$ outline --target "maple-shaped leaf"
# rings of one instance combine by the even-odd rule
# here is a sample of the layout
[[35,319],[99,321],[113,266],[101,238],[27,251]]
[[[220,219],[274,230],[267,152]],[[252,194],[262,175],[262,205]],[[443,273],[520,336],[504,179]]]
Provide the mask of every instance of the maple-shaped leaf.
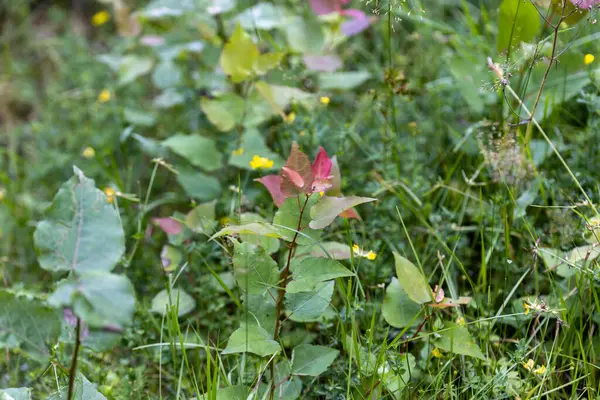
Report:
[[281,182],[280,186],[282,194],[286,197],[294,197],[301,193],[312,193],[312,184],[314,179],[311,164],[306,154],[299,150],[299,146],[295,141],[292,145],[290,155],[280,173],[281,178]]

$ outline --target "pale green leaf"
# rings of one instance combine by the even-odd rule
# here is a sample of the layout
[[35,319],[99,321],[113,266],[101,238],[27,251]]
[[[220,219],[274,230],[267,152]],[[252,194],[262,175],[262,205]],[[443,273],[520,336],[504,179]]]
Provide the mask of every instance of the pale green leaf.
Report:
[[419,304],[426,303],[432,301],[432,292],[424,277],[416,266],[411,262],[394,251],[395,266],[399,284],[411,300]]
[[275,329],[277,312],[276,309],[275,298],[277,298],[277,289],[272,289],[272,290],[264,292],[260,294],[249,294],[243,297],[245,303],[245,307],[251,316],[248,320],[248,324],[256,324],[263,328],[271,335],[273,335]]
[[275,371],[274,382],[276,382],[275,394],[275,398],[279,400],[296,400],[301,397],[302,389],[302,381],[300,377],[296,376],[291,376],[289,361],[285,360],[276,364]]
[[257,59],[253,67],[254,71],[257,75],[264,75],[270,70],[278,66],[283,56],[283,53],[276,53],[268,53],[260,55]]
[[[72,400],[106,400],[106,397],[101,394],[96,388],[96,385],[92,383],[81,373],[77,373],[74,384],[74,388]],[[68,389],[67,386],[63,387],[61,392],[56,393],[47,398],[47,400],[67,400]]]
[[313,257],[318,257],[331,258],[337,260],[351,259],[352,249],[346,244],[334,242],[322,242],[320,243],[308,246],[301,246],[297,248],[297,257],[309,255]]
[[241,400],[262,399],[264,398],[264,394],[268,388],[263,382],[259,386],[258,390],[255,390],[255,387],[248,387],[244,385],[238,385],[221,388],[217,388],[215,392],[210,395],[209,394],[205,394],[199,397],[198,400]]
[[169,313],[171,309],[177,310],[178,318],[194,310],[196,303],[192,296],[191,296],[182,289],[172,288],[169,295],[168,289],[164,289],[154,296],[151,306],[151,311],[162,315]]
[[359,86],[370,78],[371,74],[367,71],[358,71],[354,72],[346,72],[324,73],[319,74],[319,85],[321,90],[330,90],[332,89],[347,90],[355,88]]
[[540,28],[540,17],[535,6],[528,1],[516,0],[503,0],[500,6],[498,17],[497,51],[501,52],[517,45],[522,42],[526,42],[534,40]]
[[310,216],[312,220],[309,225],[312,229],[323,229],[331,224],[339,214],[353,207],[364,203],[376,201],[378,199],[354,196],[344,197],[333,197],[325,196],[315,205],[310,208]]
[[157,88],[162,89],[173,88],[181,84],[183,79],[183,75],[179,67],[175,63],[170,60],[165,60],[158,64],[154,70],[152,74],[152,79],[153,83]]
[[224,72],[229,75],[234,83],[238,83],[245,80],[253,75],[254,71],[254,66],[260,55],[257,47],[252,40],[243,30],[240,24],[237,24],[236,28],[223,49],[220,59],[220,65]]
[[123,57],[119,65],[119,84],[124,85],[132,82],[136,80],[137,78],[150,72],[153,66],[154,61],[150,58],[131,55]]
[[289,319],[299,322],[304,322],[313,321],[319,318],[325,311],[329,305],[332,297],[335,281],[318,283],[314,291],[295,293],[286,293],[285,298],[285,305],[289,315]]
[[[244,242],[248,242],[260,246],[265,249],[265,250],[269,255],[279,250],[280,242],[278,238],[253,234],[248,234],[240,233],[240,239]],[[240,221],[243,225],[255,222],[260,223],[267,223],[259,214],[251,213],[242,213],[240,216]]]
[[190,135],[180,134],[176,134],[163,141],[162,144],[170,149],[177,154],[184,158],[192,164],[210,172],[218,169],[222,167],[222,155],[218,150],[214,140],[195,134]]
[[355,276],[355,274],[349,270],[339,262],[328,258],[311,258],[302,259],[293,270],[293,280],[287,284],[286,293],[295,293],[312,291],[318,283],[341,277]]
[[0,389],[0,400],[31,400],[31,388],[7,388],[5,389]]
[[262,293],[266,290],[276,286],[279,280],[279,273],[276,262],[267,254],[263,248],[250,243],[240,243],[234,240],[234,252],[233,261],[234,273],[239,287],[243,290],[250,294],[258,294]]
[[155,97],[153,102],[154,106],[160,109],[167,109],[184,103],[184,99],[183,95],[179,93],[173,88],[165,89],[159,96]]
[[322,24],[315,18],[306,19],[299,16],[288,18],[288,19],[283,27],[286,35],[287,41],[291,49],[299,53],[319,54],[323,48],[325,41],[325,36],[322,30]]
[[444,323],[444,330],[438,333],[439,337],[434,340],[434,345],[445,351],[453,353],[472,357],[485,360],[485,357],[478,345],[473,340],[468,330],[465,326],[460,326],[450,322]]
[[131,124],[140,126],[145,127],[149,127],[153,126],[156,122],[156,118],[152,113],[130,108],[124,108],[124,117],[127,122]]
[[281,349],[280,345],[272,337],[266,330],[256,325],[249,325],[238,328],[230,337],[227,346],[223,351],[222,354],[228,354],[249,352],[257,355],[263,357],[278,353]]
[[242,225],[231,225],[224,228],[219,231],[212,236],[210,240],[226,235],[242,234],[247,235],[258,235],[275,238],[281,238],[281,234],[280,230],[267,223],[252,222],[254,223],[250,223]]
[[420,313],[422,306],[410,299],[399,283],[398,279],[393,278],[386,290],[382,308],[382,314],[387,323],[396,328],[403,328],[410,325],[412,323],[417,322],[422,318],[414,318]]
[[318,376],[327,370],[328,368],[338,355],[339,351],[328,347],[306,344],[302,344],[295,347],[292,354],[292,373],[295,375],[299,375]]
[[205,201],[212,200],[218,197],[221,191],[221,187],[218,179],[200,172],[188,167],[182,167],[178,166],[177,169],[178,173],[177,180],[183,188],[188,196],[201,201]]
[[229,160],[229,164],[247,170],[251,170],[250,163],[255,154],[261,157],[265,157],[274,162],[273,169],[279,169],[283,163],[279,156],[268,148],[263,137],[257,129],[250,128],[244,131],[239,148],[243,149],[242,154],[233,154]]
[[236,19],[244,29],[251,30],[257,29],[270,30],[282,26],[285,20],[284,17],[283,9],[280,8],[270,3],[258,3],[249,8],[248,8],[238,15]]
[[[302,195],[300,201],[296,198],[287,198],[280,207],[274,218],[273,225],[280,229],[280,233],[286,241],[291,241],[296,233],[298,226],[298,222],[302,205],[305,203]],[[313,229],[309,225],[311,219],[308,211],[315,205],[318,200],[318,196],[312,196],[308,201],[304,210],[300,224],[301,231],[298,235],[296,242],[301,245],[307,245],[315,243],[321,235],[321,231]]]
[[195,207],[187,214],[185,219],[186,225],[189,228],[193,231],[198,232],[209,233],[213,231],[215,225],[216,211],[215,213],[216,200],[214,200],[209,202],[200,204]]
[[233,93],[226,93],[213,99],[205,97],[201,98],[201,108],[211,123],[217,127],[220,131],[227,132],[234,128],[241,120],[244,114],[244,100],[239,96]]

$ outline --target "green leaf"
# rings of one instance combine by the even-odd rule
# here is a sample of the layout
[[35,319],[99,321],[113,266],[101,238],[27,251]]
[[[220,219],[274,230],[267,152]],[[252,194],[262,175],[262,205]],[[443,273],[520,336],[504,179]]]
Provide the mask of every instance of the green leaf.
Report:
[[152,76],[152,80],[154,84],[157,88],[162,89],[172,88],[180,85],[183,79],[183,75],[181,71],[173,61],[169,60],[165,60],[160,63],[157,66],[154,70]]
[[236,19],[244,29],[251,30],[257,29],[270,30],[281,26],[285,23],[283,9],[272,5],[271,3],[258,3],[253,6],[245,10],[238,15]]
[[301,344],[293,349],[292,358],[292,374],[297,375],[318,376],[327,370],[328,368],[338,355],[339,351],[328,347],[305,344]]
[[439,332],[439,337],[434,340],[435,346],[445,351],[457,354],[464,355],[484,360],[485,358],[478,345],[475,343],[466,327],[457,325],[450,322],[444,323],[444,330]]
[[255,325],[250,325],[248,326],[243,326],[234,331],[230,338],[226,347],[222,354],[226,354],[250,352],[259,356],[263,357],[275,354],[281,350],[280,346],[265,329]]
[[0,400],[31,400],[31,388],[8,388],[6,389],[0,389]]
[[126,121],[134,125],[145,127],[150,127],[156,124],[156,118],[152,113],[130,108],[124,108],[124,117]]
[[[300,208],[304,202],[302,195],[300,201],[296,198],[289,198],[284,201],[277,212],[273,221],[273,225],[280,230],[281,236],[288,241],[292,241],[298,227],[298,221],[300,217]],[[307,203],[302,216],[300,227],[304,227],[298,235],[296,242],[301,245],[307,245],[315,243],[321,235],[321,231],[313,229],[309,226],[310,220],[309,210],[319,200],[317,196],[312,196]]]
[[91,327],[103,328],[111,326],[120,329],[125,325],[130,324],[135,310],[135,293],[132,284],[125,276],[108,273],[102,271],[98,272],[88,272],[73,276],[59,282],[55,290],[47,301],[56,307],[72,307],[74,313]]
[[411,262],[394,251],[396,273],[398,278],[399,283],[410,299],[419,304],[426,303],[432,301],[432,292],[424,277],[416,266]]
[[309,226],[314,229],[323,229],[331,224],[339,214],[359,204],[376,201],[378,199],[354,196],[344,197],[333,197],[325,196],[314,206],[310,210],[310,215],[312,219]]
[[264,383],[261,383],[257,391],[256,392],[254,387],[248,387],[244,385],[238,385],[221,388],[217,388],[215,393],[212,395],[205,394],[199,397],[198,400],[237,400],[260,399],[264,398],[264,394],[268,388]]
[[325,41],[325,37],[322,30],[321,25],[316,18],[305,19],[299,16],[296,16],[288,19],[283,27],[286,35],[287,41],[291,49],[299,53],[319,54],[323,48]]
[[258,49],[249,36],[243,30],[240,24],[238,23],[233,33],[224,47],[220,59],[220,63],[221,67],[226,74],[231,76],[232,82],[237,83],[241,82],[252,76],[254,71],[254,66],[260,55]]
[[289,361],[285,360],[276,364],[275,369],[274,383],[276,381],[275,398],[279,400],[295,400],[301,398],[302,388],[302,380],[296,376],[291,376]]
[[[248,234],[240,233],[240,239],[245,242],[251,243],[262,247],[268,253],[266,254],[271,254],[279,250],[280,242],[278,238],[253,234]],[[251,213],[244,213],[240,215],[240,221],[243,225],[255,222],[262,223],[267,223],[259,214]]]
[[404,399],[406,393],[402,390],[406,387],[417,370],[416,358],[411,353],[403,353],[395,363],[395,367],[390,367],[388,362],[384,367],[385,372],[382,377],[382,381],[384,382],[386,388],[393,396],[396,400]]
[[175,134],[161,143],[177,154],[189,161],[191,164],[210,172],[218,169],[222,167],[222,155],[218,150],[215,141],[211,139],[195,134],[190,135],[180,134]]
[[250,294],[260,294],[268,289],[276,286],[279,280],[279,273],[276,262],[267,254],[263,248],[250,243],[240,243],[234,240],[234,254],[233,259],[234,273],[239,287],[243,290]]
[[323,314],[329,305],[332,297],[334,286],[334,281],[318,283],[314,291],[295,293],[286,293],[285,298],[285,305],[289,315],[289,319],[299,322],[307,322],[316,320]]
[[[75,379],[74,389],[73,394],[72,400],[107,400],[101,393],[96,390],[96,385],[91,383],[85,376],[80,373],[78,373]],[[67,400],[68,389],[67,387],[63,387],[61,392],[56,393],[47,398],[47,400]]]
[[320,243],[308,246],[301,246],[297,248],[297,257],[309,255],[313,257],[318,257],[331,258],[337,260],[345,260],[351,258],[352,251],[349,245],[335,242],[322,242]]
[[177,309],[178,318],[194,310],[196,303],[192,297],[182,289],[173,288],[170,292],[170,297],[168,292],[165,288],[153,298],[150,311],[163,315],[170,312],[171,308]]
[[150,58],[130,55],[123,57],[119,65],[119,85],[123,85],[128,84],[136,80],[137,78],[150,72],[153,66],[154,61]]
[[247,294],[244,298],[246,309],[250,314],[251,316],[248,321],[249,324],[253,324],[251,319],[255,319],[256,324],[264,329],[272,336],[274,332],[276,323],[276,314],[277,316],[275,300],[277,297],[277,290],[267,290],[260,294]]
[[41,300],[25,295],[19,295],[6,291],[0,290],[0,349],[22,348],[32,358],[41,362],[47,362],[50,353],[49,348],[55,344],[61,331],[61,317],[57,311],[44,304]]
[[120,259],[125,249],[124,242],[124,234],[118,213],[102,191],[95,188],[93,180],[85,177],[82,171],[74,167],[75,176],[61,186],[51,205],[46,211],[46,219],[39,223],[34,235],[34,240],[40,265],[44,269],[51,271],[73,271],[80,273],[91,271],[111,271]]
[[177,105],[183,104],[185,99],[182,94],[178,93],[175,89],[170,88],[165,90],[159,95],[155,97],[153,102],[154,106],[160,109],[166,109],[171,108]]
[[231,130],[239,123],[240,123],[244,114],[244,100],[239,96],[233,93],[226,93],[213,99],[209,99],[208,97],[203,97],[201,100],[201,109],[206,115],[209,121],[221,131],[226,132]]
[[293,271],[293,281],[289,282],[286,289],[286,293],[294,293],[312,291],[318,283],[341,277],[353,276],[356,275],[337,261],[326,258],[305,258],[298,264]]
[[251,170],[250,163],[254,155],[258,155],[261,157],[266,157],[274,162],[273,169],[279,169],[283,163],[279,156],[268,148],[263,137],[257,129],[251,129],[244,130],[239,147],[243,150],[242,154],[232,154],[228,164],[247,170]]
[[503,0],[499,10],[497,45],[497,51],[501,52],[509,48],[509,46],[513,47],[518,45],[522,42],[529,42],[535,38],[540,28],[540,17],[535,6],[528,1],[516,0]]
[[179,183],[183,188],[188,196],[203,201],[213,200],[218,197],[221,191],[221,187],[218,179],[214,177],[206,175],[189,167],[180,167],[176,167],[178,172],[177,179]]
[[177,248],[173,246],[169,245],[165,245],[161,251],[161,261],[164,272],[170,272],[175,271],[180,264],[183,258],[182,252]]
[[204,203],[198,205],[187,214],[185,221],[188,228],[195,232],[209,233],[213,231],[215,225],[216,211],[215,213],[216,200]]
[[276,53],[268,53],[260,55],[256,61],[253,67],[254,70],[257,75],[264,75],[270,70],[278,66],[283,56],[283,53]]
[[402,328],[410,325],[411,323],[418,322],[421,318],[415,318],[420,312],[422,307],[410,299],[396,278],[393,278],[386,290],[382,308],[382,314],[387,323],[396,328]]
[[319,74],[319,85],[321,90],[329,90],[333,89],[346,90],[353,89],[359,86],[369,79],[372,75],[367,71],[357,71],[353,72],[324,73]]
[[279,229],[274,227],[267,223],[252,222],[254,223],[250,223],[236,226],[237,225],[231,225],[224,228],[219,231],[212,236],[210,240],[226,235],[240,234],[249,235],[258,235],[275,238],[282,238],[282,234]]

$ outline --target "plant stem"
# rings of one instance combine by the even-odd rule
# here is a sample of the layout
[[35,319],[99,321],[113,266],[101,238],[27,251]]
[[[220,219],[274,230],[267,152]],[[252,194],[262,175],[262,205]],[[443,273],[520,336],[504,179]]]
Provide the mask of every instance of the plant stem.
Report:
[[81,342],[80,339],[81,323],[81,319],[77,317],[76,328],[76,337],[75,346],[72,359],[71,367],[69,373],[69,384],[68,389],[67,400],[72,400],[73,398],[74,389],[75,381],[75,377],[77,372],[77,368],[78,354]]
[[[280,286],[276,306],[276,324],[273,337],[276,342],[278,340],[281,323],[281,316],[283,309],[284,298],[288,281],[291,262],[296,244],[297,237],[302,228],[302,222],[303,214],[311,195],[307,195],[303,205],[301,206],[296,231],[289,246],[289,251],[286,265],[280,276]],[[273,399],[275,387],[274,376],[274,363],[271,363],[270,368],[271,382],[270,395],[270,399]]]

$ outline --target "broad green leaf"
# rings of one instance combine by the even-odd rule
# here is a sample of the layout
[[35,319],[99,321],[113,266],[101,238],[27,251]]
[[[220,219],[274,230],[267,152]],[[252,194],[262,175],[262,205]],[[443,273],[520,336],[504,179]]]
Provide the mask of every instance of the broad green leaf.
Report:
[[411,262],[394,251],[395,266],[399,284],[411,300],[419,304],[426,303],[432,301],[432,292],[424,277],[416,266]]
[[[244,242],[248,242],[260,246],[266,250],[267,254],[271,254],[279,250],[280,242],[278,238],[253,234],[246,234],[240,233],[240,239]],[[262,223],[267,223],[259,214],[251,213],[242,213],[240,216],[240,221],[243,225],[255,222]]]
[[260,55],[256,61],[254,65],[254,72],[258,75],[264,75],[270,70],[278,66],[283,56],[283,53],[277,53],[271,52],[273,53],[268,53]]
[[499,10],[498,22],[497,51],[501,52],[515,46],[523,42],[534,40],[540,28],[540,17],[535,6],[528,1],[516,0],[503,0]]
[[31,400],[31,388],[22,388],[12,388],[0,389],[0,400]]
[[183,78],[183,74],[178,66],[170,60],[165,60],[157,65],[153,72],[152,77],[153,84],[159,89],[163,89],[172,88],[180,85]]
[[165,245],[161,251],[160,258],[161,256],[161,261],[164,272],[171,272],[177,269],[183,259],[183,255],[181,251],[177,248],[173,246],[169,245]]
[[[96,385],[92,383],[81,373],[77,373],[75,380],[73,395],[72,400],[106,400],[106,397],[101,394],[96,388]],[[47,398],[47,400],[67,400],[68,389],[67,386],[63,387],[61,392],[56,393]]]
[[354,72],[346,72],[324,73],[319,74],[319,86],[321,90],[329,90],[333,89],[346,90],[353,89],[359,86],[369,79],[371,76],[368,71],[358,71]]
[[298,256],[309,255],[313,257],[318,257],[331,258],[337,260],[345,260],[351,258],[352,251],[350,247],[346,244],[339,243],[335,242],[323,242],[308,246],[302,246],[298,247],[296,251]]
[[409,353],[401,354],[392,369],[387,362],[384,368],[385,372],[382,377],[382,380],[387,390],[392,394],[393,398],[397,400],[404,399],[406,394],[403,390],[410,382],[412,376],[416,375],[417,366],[415,357]]
[[218,15],[230,11],[234,9],[236,5],[236,0],[208,0],[208,7],[206,8],[207,12],[211,15]]
[[152,301],[151,307],[151,311],[163,315],[170,312],[171,309],[177,309],[178,318],[194,310],[196,303],[194,299],[182,289],[177,289],[175,288],[170,290],[170,296],[166,288],[156,294]]
[[572,249],[572,250],[565,252],[557,249],[547,248],[540,248],[539,253],[547,268],[554,271],[560,276],[564,278],[568,278],[575,275],[584,264],[585,263],[589,263],[597,258],[600,254],[600,250],[597,246],[591,245],[584,245]]
[[221,67],[226,74],[231,76],[232,82],[237,83],[244,81],[253,75],[254,71],[254,66],[260,55],[257,47],[249,36],[243,30],[240,24],[237,24],[236,28],[223,49],[220,59],[220,63]]
[[190,135],[180,134],[176,134],[163,141],[162,144],[187,160],[192,164],[205,170],[210,172],[218,169],[222,167],[222,155],[218,150],[214,140],[195,134]]
[[244,100],[239,96],[233,93],[226,93],[218,97],[211,99],[204,97],[201,100],[201,108],[211,123],[217,127],[220,131],[227,132],[234,128],[241,120],[244,114]]
[[254,324],[252,320],[254,319],[256,324],[257,324],[264,329],[272,336],[274,332],[276,323],[276,306],[274,298],[277,298],[277,289],[272,289],[272,290],[264,292],[260,294],[249,294],[243,297],[246,309],[250,314],[251,316],[248,320],[248,324]]
[[221,388],[217,388],[213,395],[205,394],[199,397],[198,400],[235,400],[264,399],[264,394],[269,388],[262,382],[256,392],[255,387],[248,387],[244,385],[238,385]]
[[[298,227],[298,221],[300,217],[300,207],[305,203],[302,195],[300,201],[296,198],[289,198],[284,201],[275,215],[273,223],[280,231],[281,236],[288,241],[292,241]],[[308,201],[304,210],[300,224],[301,230],[297,238],[296,242],[301,245],[305,245],[312,244],[318,240],[322,231],[312,229],[309,225],[310,221],[309,209],[318,201],[318,196],[312,196]]]
[[160,109],[167,109],[184,103],[184,96],[172,88],[164,90],[159,96],[155,97],[153,102],[154,106]]
[[317,104],[315,95],[294,87],[269,84],[263,81],[259,81],[254,85],[257,90],[269,104],[273,109],[274,112],[281,115],[285,109],[294,102],[300,104],[308,109],[312,109]]
[[178,172],[177,179],[179,183],[183,188],[188,196],[201,201],[207,201],[212,200],[218,197],[221,191],[221,187],[218,179],[214,177],[206,175],[189,167],[182,167],[178,166],[177,169]]
[[479,113],[483,111],[486,105],[483,95],[489,93],[482,90],[482,82],[488,79],[489,71],[483,62],[480,66],[476,62],[476,56],[471,54],[464,54],[458,53],[448,59],[449,68],[451,73],[454,78],[454,84],[459,90],[463,98],[474,112]]
[[34,240],[40,265],[44,269],[51,271],[73,271],[77,273],[92,271],[111,271],[120,259],[125,249],[124,242],[124,234],[118,213],[102,191],[95,188],[94,181],[84,176],[83,172],[74,166],[75,176],[61,186],[51,205],[46,211],[46,219],[39,223],[34,235]]
[[289,319],[299,322],[307,322],[316,320],[323,314],[329,305],[333,292],[335,281],[318,283],[314,291],[295,293],[286,293],[285,298],[285,305],[289,315]]
[[124,85],[132,82],[136,80],[137,78],[150,72],[153,66],[154,61],[150,58],[131,55],[123,57],[119,65],[119,85]]
[[328,368],[338,355],[339,351],[328,347],[306,344],[302,344],[295,347],[292,354],[292,373],[295,375],[299,375],[318,376],[327,370]]
[[282,26],[285,20],[284,15],[284,10],[269,3],[258,3],[249,8],[248,8],[238,15],[236,19],[244,29],[251,30],[257,29],[270,30]]
[[310,210],[311,221],[309,226],[314,229],[322,229],[330,225],[339,214],[359,204],[376,201],[378,199],[354,196],[344,197],[333,197],[325,196],[314,206]]
[[409,325],[413,322],[417,322],[422,318],[414,318],[420,313],[422,306],[410,299],[399,283],[398,279],[393,278],[386,290],[382,308],[382,314],[387,323],[396,328],[403,328]]
[[268,158],[274,162],[273,169],[279,169],[283,163],[279,156],[268,148],[263,137],[257,129],[246,129],[241,138],[240,147],[242,150],[241,154],[234,153],[229,160],[229,164],[247,170],[251,170],[250,162],[255,155]]
[[320,22],[315,18],[306,19],[299,16],[288,18],[283,28],[286,35],[287,41],[291,49],[299,53],[309,53],[316,54],[320,53],[323,48],[325,41],[325,37],[322,30]]
[[279,273],[276,262],[267,254],[263,248],[250,243],[240,243],[234,240],[234,253],[233,260],[234,272],[239,287],[243,290],[250,294],[258,294],[262,293],[266,290],[276,286],[279,280]]
[[98,272],[88,272],[60,281],[55,290],[47,301],[56,307],[72,307],[74,314],[78,316],[87,324],[93,328],[115,327],[119,329],[131,323],[132,317],[135,310],[135,296],[134,289],[130,281],[125,276],[108,273],[102,271]]
[[61,331],[61,315],[55,310],[46,305],[42,301],[31,296],[16,294],[1,290],[0,295],[0,349],[8,349],[21,348],[32,358],[41,362],[46,362],[50,354],[49,348],[55,344]]
[[149,127],[153,126],[156,122],[156,117],[152,113],[130,108],[124,108],[124,117],[126,121],[134,125],[145,127]]
[[450,322],[444,323],[444,330],[438,333],[441,336],[434,340],[434,345],[445,351],[457,354],[464,355],[485,360],[485,356],[481,351],[478,345],[475,343],[466,327],[457,325]]
[[339,262],[328,258],[310,258],[306,258],[299,262],[293,271],[293,280],[287,284],[286,293],[295,293],[312,291],[318,283],[341,277],[354,276],[355,274],[349,270]]
[[216,200],[210,201],[210,202],[199,204],[186,215],[186,226],[193,231],[198,232],[209,233],[214,231],[216,214],[215,210],[216,204]]
[[250,352],[259,356],[263,357],[275,354],[281,350],[280,346],[266,330],[256,325],[250,325],[238,328],[230,337],[227,346],[221,354],[226,354]]
[[297,376],[291,376],[289,361],[285,360],[276,364],[274,380],[276,383],[275,398],[279,400],[295,400],[301,398],[302,388],[302,380]]
[[280,230],[267,223],[252,222],[254,223],[251,223],[237,226],[233,225],[228,226],[222,229],[213,235],[210,240],[226,235],[240,234],[249,235],[258,235],[275,238],[281,238],[282,234]]

